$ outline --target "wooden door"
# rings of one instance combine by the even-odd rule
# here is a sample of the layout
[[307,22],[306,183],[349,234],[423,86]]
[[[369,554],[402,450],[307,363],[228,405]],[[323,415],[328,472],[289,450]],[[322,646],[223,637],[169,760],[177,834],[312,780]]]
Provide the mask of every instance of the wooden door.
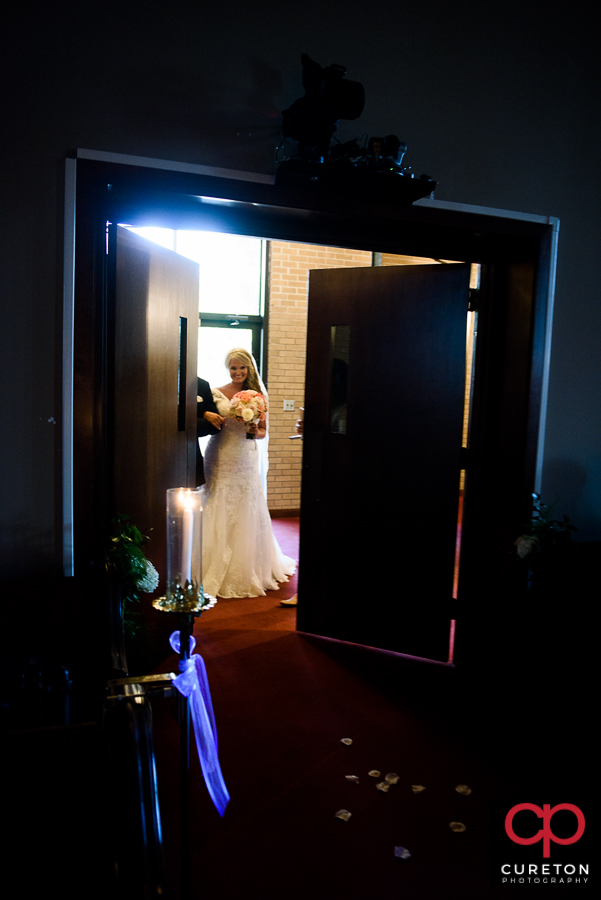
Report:
[[130,516],[133,522],[152,537],[146,548],[147,555],[160,572],[159,592],[164,594],[166,574],[166,490],[173,487],[194,486],[196,479],[196,415],[199,269],[198,264],[118,226],[117,232],[116,293],[115,421],[115,510]]
[[438,660],[447,661],[457,526],[464,395],[466,325],[470,269],[469,264],[451,264],[311,271],[310,276],[298,618],[298,630]]

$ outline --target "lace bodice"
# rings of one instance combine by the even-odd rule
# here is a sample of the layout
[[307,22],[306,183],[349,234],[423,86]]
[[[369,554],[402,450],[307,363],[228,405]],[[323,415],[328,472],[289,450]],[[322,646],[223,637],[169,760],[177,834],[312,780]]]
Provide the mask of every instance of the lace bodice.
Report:
[[219,433],[211,437],[208,443],[205,455],[205,476],[208,482],[211,478],[226,479],[231,486],[236,485],[243,490],[249,479],[254,480],[254,470],[258,472],[257,441],[247,439],[245,425],[230,415],[230,400],[218,390],[212,390],[213,398],[220,415],[224,416],[225,420]]
[[225,416],[229,416],[230,410],[230,401],[219,389],[212,389],[212,396],[220,415]]

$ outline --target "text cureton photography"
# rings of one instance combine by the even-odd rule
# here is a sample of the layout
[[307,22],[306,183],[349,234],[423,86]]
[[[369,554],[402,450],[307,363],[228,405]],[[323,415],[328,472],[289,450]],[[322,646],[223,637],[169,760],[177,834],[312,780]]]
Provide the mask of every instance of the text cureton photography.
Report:
[[589,864],[554,864],[544,863],[540,865],[536,864],[506,864],[501,864],[501,883],[539,883],[568,884],[589,883]]
[[568,884],[574,886],[591,885],[589,834],[587,819],[581,803],[541,803],[500,801],[491,803],[491,882],[498,885],[533,884]]

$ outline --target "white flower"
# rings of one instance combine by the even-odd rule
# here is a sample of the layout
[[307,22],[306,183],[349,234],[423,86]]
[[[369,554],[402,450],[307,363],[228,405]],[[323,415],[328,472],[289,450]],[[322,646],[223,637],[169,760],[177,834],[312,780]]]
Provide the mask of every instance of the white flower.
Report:
[[521,559],[531,553],[538,543],[538,540],[536,536],[528,535],[521,535],[514,543],[517,549],[518,557]]
[[248,408],[244,408],[241,412],[242,419],[247,423],[252,421],[255,417],[255,413],[252,409]]
[[146,573],[136,583],[137,587],[141,590],[147,593],[151,593],[158,587],[159,581],[159,576],[157,571],[153,564],[147,559],[145,561]]

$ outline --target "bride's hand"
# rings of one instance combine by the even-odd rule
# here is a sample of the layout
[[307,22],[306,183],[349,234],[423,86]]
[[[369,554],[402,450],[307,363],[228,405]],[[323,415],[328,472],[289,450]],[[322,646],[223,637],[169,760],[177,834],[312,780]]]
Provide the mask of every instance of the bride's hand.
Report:
[[263,414],[259,419],[259,420],[254,422],[249,425],[247,429],[251,434],[255,434],[258,440],[266,437],[266,419]]

